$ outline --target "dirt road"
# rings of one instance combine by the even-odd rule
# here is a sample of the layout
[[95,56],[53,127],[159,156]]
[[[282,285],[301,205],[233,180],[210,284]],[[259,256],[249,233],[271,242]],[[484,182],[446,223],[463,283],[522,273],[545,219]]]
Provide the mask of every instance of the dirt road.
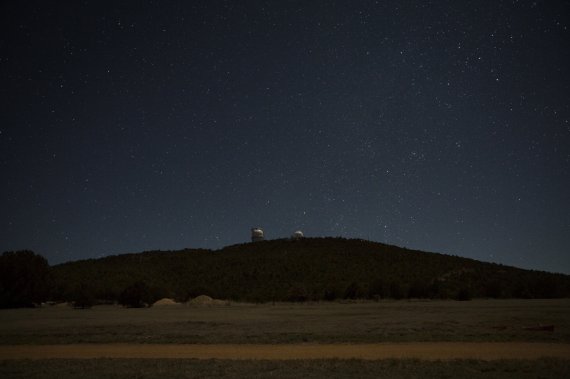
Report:
[[21,359],[40,359],[63,358],[81,359],[102,358],[159,358],[231,359],[278,360],[303,359],[361,359],[372,360],[409,358],[427,360],[473,359],[482,360],[515,359],[537,359],[543,357],[554,357],[570,360],[570,344],[536,343],[473,343],[451,342],[420,342],[416,343],[343,344],[279,344],[275,345],[253,344],[215,344],[205,345],[195,344],[191,345],[157,344],[87,344],[65,345],[24,345],[0,346],[0,360]]

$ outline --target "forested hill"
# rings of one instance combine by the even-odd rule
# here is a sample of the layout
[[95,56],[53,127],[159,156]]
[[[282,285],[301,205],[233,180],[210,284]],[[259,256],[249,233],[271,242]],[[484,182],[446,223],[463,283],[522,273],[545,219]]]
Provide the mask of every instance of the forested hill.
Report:
[[570,297],[570,276],[522,269],[441,254],[416,251],[368,241],[337,238],[305,238],[300,240],[273,240],[229,246],[215,251],[205,250],[156,251],[105,257],[100,259],[71,262],[51,267],[54,297],[64,300],[86,291],[99,300],[117,300],[126,288],[136,283],[150,289],[153,298],[171,297],[181,301],[203,293],[216,298],[259,302],[288,300],[293,301],[369,298],[449,298],[468,299],[474,297],[508,297],[537,298]]

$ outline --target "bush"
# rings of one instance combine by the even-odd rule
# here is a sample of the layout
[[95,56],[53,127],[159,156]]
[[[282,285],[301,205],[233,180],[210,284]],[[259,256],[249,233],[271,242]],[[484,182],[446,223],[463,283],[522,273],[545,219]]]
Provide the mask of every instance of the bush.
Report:
[[354,282],[352,282],[345,290],[344,295],[344,299],[353,299],[364,298],[364,292],[362,288],[358,283]]
[[471,292],[469,289],[464,287],[459,290],[455,298],[456,300],[461,301],[468,301],[472,299]]
[[48,296],[51,282],[48,262],[45,258],[32,252],[31,251],[6,252],[0,256],[0,308],[32,307],[46,301]]
[[392,282],[390,285],[390,297],[396,300],[402,299],[404,296],[403,292],[399,283],[397,282]]
[[301,286],[297,285],[290,288],[287,294],[287,301],[296,302],[304,302],[308,300],[308,295],[306,289]]
[[429,296],[429,286],[423,282],[419,281],[415,281],[409,289],[408,294],[408,298],[428,298]]
[[152,305],[152,301],[151,292],[148,286],[143,282],[138,282],[124,289],[119,298],[119,304],[129,308],[139,308],[148,307]]
[[504,297],[504,292],[500,282],[498,281],[491,281],[485,285],[484,292],[485,297],[492,298],[500,298]]
[[369,288],[368,295],[369,298],[378,300],[379,299],[387,297],[388,288],[387,287],[382,279],[377,279],[372,282]]
[[79,285],[73,292],[70,299],[72,304],[74,308],[79,309],[86,309],[91,308],[95,303],[95,299],[94,292],[90,287],[83,285]]
[[328,301],[332,301],[336,300],[339,296],[338,295],[338,291],[334,288],[326,288],[323,293],[323,300]]

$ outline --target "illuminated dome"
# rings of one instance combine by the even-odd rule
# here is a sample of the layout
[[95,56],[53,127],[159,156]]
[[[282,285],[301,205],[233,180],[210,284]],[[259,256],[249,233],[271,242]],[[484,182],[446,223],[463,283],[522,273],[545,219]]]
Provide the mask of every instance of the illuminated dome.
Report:
[[264,240],[264,233],[262,229],[258,227],[256,227],[251,229],[251,238],[252,242],[260,241]]
[[304,235],[302,231],[298,230],[299,231],[295,231],[291,237],[293,239],[300,239],[304,237]]

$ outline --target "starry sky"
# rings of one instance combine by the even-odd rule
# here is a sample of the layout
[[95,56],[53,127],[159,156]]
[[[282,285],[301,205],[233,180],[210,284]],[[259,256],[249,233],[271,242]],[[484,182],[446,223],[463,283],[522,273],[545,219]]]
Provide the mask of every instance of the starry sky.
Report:
[[0,6],[0,251],[31,249],[53,263],[155,249],[214,248],[250,241],[250,227],[262,226],[268,239],[287,237],[297,229],[312,237],[336,236],[365,239],[533,269],[570,273],[570,3],[566,1],[201,1],[4,1]]

